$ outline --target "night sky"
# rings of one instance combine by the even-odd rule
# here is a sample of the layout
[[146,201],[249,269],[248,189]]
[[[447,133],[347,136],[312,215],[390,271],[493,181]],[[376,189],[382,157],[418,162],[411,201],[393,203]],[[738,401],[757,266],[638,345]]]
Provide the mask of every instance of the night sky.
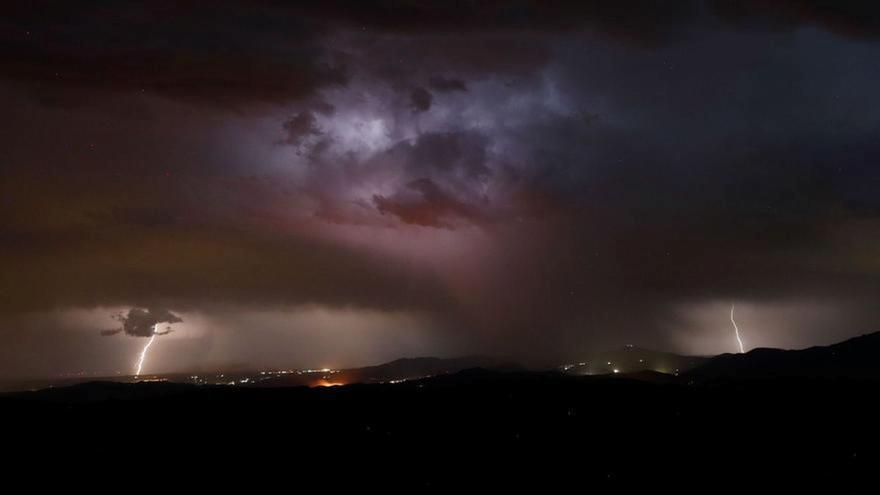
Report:
[[737,351],[728,313],[734,302],[746,349],[764,346],[802,348],[880,330],[880,12],[875,2],[764,1],[466,2],[326,0],[302,7],[279,1],[27,1],[3,2],[0,11],[0,378],[49,377],[64,373],[128,373],[146,338],[160,331],[151,355],[150,372],[279,367],[360,366],[406,356],[494,354],[529,363],[558,363],[595,350],[630,344],[684,353],[706,354]]

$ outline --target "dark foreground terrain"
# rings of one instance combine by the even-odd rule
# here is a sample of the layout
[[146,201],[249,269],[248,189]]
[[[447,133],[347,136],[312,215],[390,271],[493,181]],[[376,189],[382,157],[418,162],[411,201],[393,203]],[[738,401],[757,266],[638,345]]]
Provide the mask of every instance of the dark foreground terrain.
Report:
[[205,488],[234,482],[252,488],[281,481],[290,487],[347,485],[421,487],[570,488],[582,491],[625,491],[647,485],[683,492],[714,492],[734,486],[836,487],[832,494],[874,485],[878,459],[879,384],[872,381],[841,379],[766,379],[708,385],[662,384],[622,378],[569,377],[558,374],[469,370],[458,374],[399,384],[379,384],[324,388],[215,388],[161,384],[125,384],[95,383],[0,399],[5,451],[12,456],[4,465],[7,473],[49,473],[99,478],[123,472],[130,483],[183,483],[181,476]]
[[321,388],[295,387],[261,388],[199,386],[168,383],[94,383],[0,396],[6,477],[66,485],[72,481],[123,490],[150,486],[160,489],[233,489],[254,492],[347,486],[364,490],[392,488],[468,490],[529,489],[542,494],[559,487],[582,493],[602,492],[681,493],[824,491],[828,493],[877,493],[880,429],[880,333],[831,346],[800,351],[755,350],[748,354],[719,356],[677,377],[648,371],[610,376],[575,376],[558,372],[472,369],[403,383],[373,383]]

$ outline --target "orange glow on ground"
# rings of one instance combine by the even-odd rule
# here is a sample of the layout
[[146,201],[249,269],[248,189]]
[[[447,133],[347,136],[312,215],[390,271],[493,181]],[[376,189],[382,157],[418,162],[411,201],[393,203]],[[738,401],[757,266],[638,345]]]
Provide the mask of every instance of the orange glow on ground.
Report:
[[341,386],[346,384],[342,382],[332,382],[325,379],[321,379],[316,382],[311,386],[316,387],[326,387]]

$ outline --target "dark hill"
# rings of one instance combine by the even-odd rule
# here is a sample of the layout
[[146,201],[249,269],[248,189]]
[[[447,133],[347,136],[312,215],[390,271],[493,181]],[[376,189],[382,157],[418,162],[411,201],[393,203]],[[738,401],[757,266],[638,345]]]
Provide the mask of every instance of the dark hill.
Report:
[[244,490],[264,482],[266,489],[284,482],[297,487],[342,487],[454,492],[466,486],[493,492],[513,490],[603,493],[655,493],[673,486],[676,493],[711,493],[731,490],[732,483],[744,483],[743,493],[766,493],[779,482],[782,494],[832,483],[829,493],[860,493],[873,482],[880,456],[878,381],[793,378],[724,382],[709,387],[647,381],[638,375],[569,376],[558,372],[500,371],[473,368],[418,380],[329,387],[260,388],[229,386],[182,386],[166,383],[112,384],[95,382],[67,388],[0,396],[0,420],[5,426],[3,439],[8,458],[5,472],[20,473],[28,466],[44,477],[59,477],[59,469],[69,469],[63,480],[99,472],[127,473],[143,465],[142,478],[172,481],[188,475],[202,487],[212,482],[228,486],[237,480]]
[[818,346],[800,350],[787,350],[763,348],[755,349],[744,354],[724,354],[713,358],[704,364],[684,374],[687,380],[701,383],[719,380],[796,377],[801,378],[835,378],[880,379],[880,331],[828,346]]

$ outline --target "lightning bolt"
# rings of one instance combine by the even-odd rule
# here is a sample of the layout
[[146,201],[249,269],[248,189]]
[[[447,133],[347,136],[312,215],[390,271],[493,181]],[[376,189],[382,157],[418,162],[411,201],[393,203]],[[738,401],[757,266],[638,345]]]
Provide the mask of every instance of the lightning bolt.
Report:
[[730,321],[732,322],[735,332],[736,339],[739,347],[740,353],[744,353],[744,348],[743,343],[741,339],[739,329],[734,318],[734,305],[732,302],[730,313]]
[[137,368],[135,373],[135,377],[140,376],[142,368],[147,352],[153,343],[157,335],[157,325],[153,325],[153,333],[141,352],[137,364]]

